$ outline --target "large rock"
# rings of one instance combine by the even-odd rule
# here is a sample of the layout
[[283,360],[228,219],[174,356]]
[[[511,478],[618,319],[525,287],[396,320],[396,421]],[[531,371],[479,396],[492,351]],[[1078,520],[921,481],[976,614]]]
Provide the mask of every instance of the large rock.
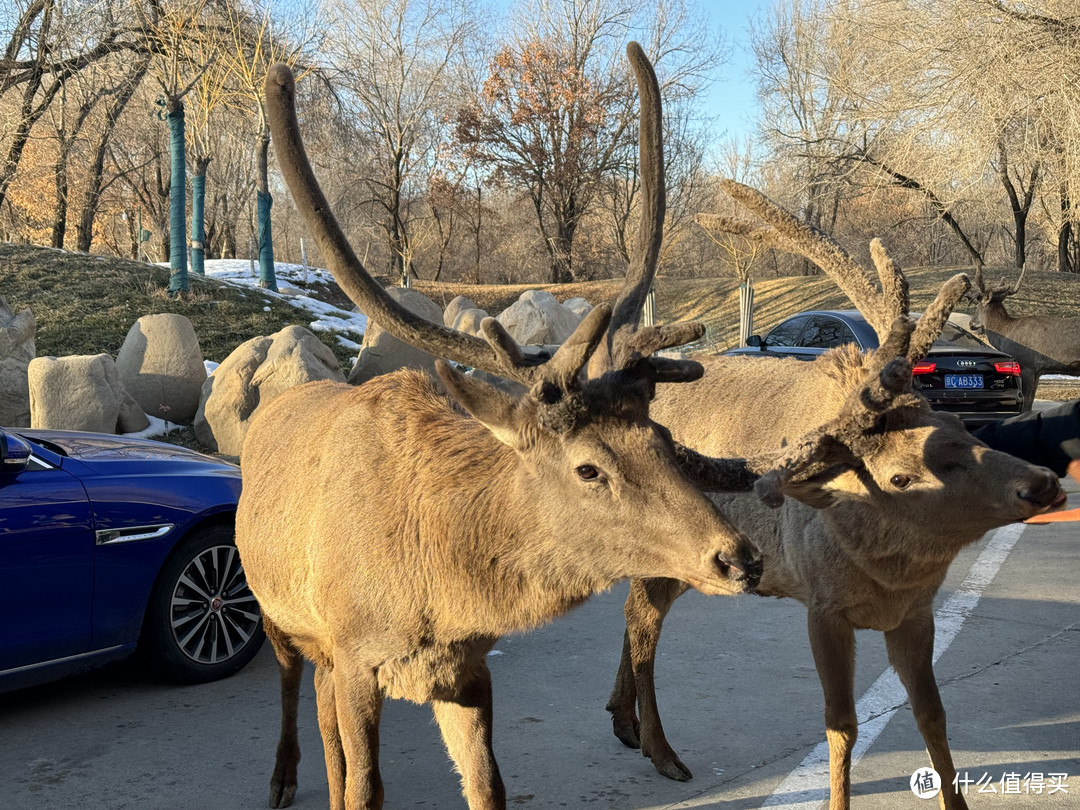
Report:
[[[435,357],[391,336],[369,317],[361,349],[354,365],[348,376],[348,383],[358,385],[376,376],[407,367],[422,370],[435,375]],[[386,290],[388,294],[409,311],[435,324],[443,325],[443,312],[439,306],[421,293],[408,288],[391,287]]]
[[116,366],[125,387],[147,414],[178,424],[192,424],[199,405],[201,388],[207,377],[199,342],[191,322],[183,315],[167,313],[143,316],[132,325],[117,355]]
[[112,357],[106,354],[97,355],[35,358],[28,364],[28,374],[31,426],[37,428],[90,431],[108,433],[127,433],[142,430],[150,425],[147,416],[124,388]]
[[451,326],[455,329],[474,336],[481,336],[480,327],[483,319],[489,317],[488,313],[484,310],[477,308],[468,308],[460,311]]
[[580,297],[574,297],[563,302],[562,306],[568,309],[580,318],[583,319],[593,308],[592,304],[584,298]]
[[460,294],[450,301],[443,314],[443,322],[445,326],[452,328],[457,328],[455,324],[459,317],[460,313],[466,310],[477,309],[477,304],[470,299]]
[[250,339],[236,348],[203,384],[200,404],[193,423],[196,437],[208,449],[232,456],[239,456],[250,421],[260,408],[293,386],[316,380],[330,380],[344,382],[344,376],[332,351],[308,330],[298,326],[289,326],[271,336],[261,336]]
[[573,333],[582,318],[560,304],[552,294],[545,291],[529,290],[522,294],[517,301],[501,313],[497,318],[515,340],[520,344],[561,344]]
[[36,354],[35,343],[36,321],[30,309],[24,309],[15,315],[4,298],[0,295],[0,426],[19,427],[29,427],[31,422],[27,366]]

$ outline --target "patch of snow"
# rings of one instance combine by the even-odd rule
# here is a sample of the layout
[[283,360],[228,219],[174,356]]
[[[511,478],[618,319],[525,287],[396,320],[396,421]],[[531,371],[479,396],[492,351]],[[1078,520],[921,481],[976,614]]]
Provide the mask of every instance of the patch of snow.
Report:
[[132,438],[150,438],[165,435],[169,432],[179,427],[174,423],[168,423],[164,420],[148,414],[147,417],[151,423],[145,430],[123,434],[124,436]]
[[[344,347],[352,351],[358,351],[361,349],[361,345],[338,334],[337,339],[339,344]],[[311,324],[314,329],[316,324]]]
[[[362,338],[367,326],[367,317],[359,312],[346,312],[331,304],[306,295],[286,295],[261,288],[258,276],[251,275],[249,259],[217,259],[205,261],[205,275],[240,288],[257,291],[266,303],[275,298],[305,313],[312,318],[310,329],[314,331],[323,330],[351,333]],[[320,279],[332,279],[332,275],[328,270],[289,263],[275,262],[275,277],[282,286],[292,286],[308,277],[316,277]],[[263,311],[270,311],[269,306],[265,306]]]
[[214,372],[220,364],[220,363],[213,361],[204,359],[203,363],[208,377],[213,375]]

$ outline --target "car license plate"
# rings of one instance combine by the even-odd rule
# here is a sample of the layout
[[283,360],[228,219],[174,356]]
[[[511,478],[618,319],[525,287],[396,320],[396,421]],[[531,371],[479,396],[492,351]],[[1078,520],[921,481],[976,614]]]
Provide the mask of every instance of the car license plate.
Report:
[[959,374],[944,374],[945,384],[945,388],[960,389],[979,389],[983,388],[983,375]]

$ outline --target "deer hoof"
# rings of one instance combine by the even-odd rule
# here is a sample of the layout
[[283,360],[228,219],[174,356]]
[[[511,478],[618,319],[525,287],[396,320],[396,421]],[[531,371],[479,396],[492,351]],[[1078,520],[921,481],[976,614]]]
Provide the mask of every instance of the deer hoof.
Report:
[[294,782],[290,784],[283,784],[279,782],[272,782],[270,794],[269,805],[272,808],[284,808],[288,807],[292,804],[298,785]]
[[616,737],[628,748],[637,749],[641,748],[639,733],[640,735],[640,724],[636,717],[632,715],[628,718],[613,715],[612,721],[613,725],[613,731]]
[[643,749],[643,753],[651,759],[657,771],[662,775],[672,780],[684,782],[692,778],[691,772],[668,745],[664,743],[660,748],[662,752],[654,756]]

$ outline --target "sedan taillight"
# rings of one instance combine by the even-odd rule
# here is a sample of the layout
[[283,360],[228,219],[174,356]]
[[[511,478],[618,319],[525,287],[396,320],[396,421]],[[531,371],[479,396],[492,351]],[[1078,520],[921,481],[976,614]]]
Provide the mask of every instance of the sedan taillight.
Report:
[[1003,361],[995,362],[994,365],[996,371],[1001,374],[1016,376],[1020,376],[1021,372],[1020,366],[1018,362],[1014,360],[1010,361]]
[[936,368],[936,362],[923,360],[915,364],[912,369],[912,373],[916,375],[925,374],[930,374],[934,372]]

